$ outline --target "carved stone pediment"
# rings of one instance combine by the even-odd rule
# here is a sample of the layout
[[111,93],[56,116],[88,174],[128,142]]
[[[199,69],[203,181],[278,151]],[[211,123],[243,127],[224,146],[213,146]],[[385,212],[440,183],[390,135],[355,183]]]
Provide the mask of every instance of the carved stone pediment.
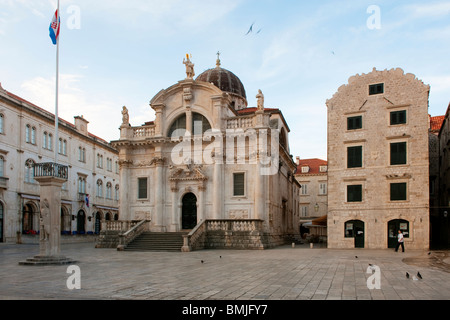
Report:
[[186,164],[188,165],[173,167],[175,166],[170,166],[169,180],[174,182],[181,181],[207,181],[208,179],[202,169],[202,165]]

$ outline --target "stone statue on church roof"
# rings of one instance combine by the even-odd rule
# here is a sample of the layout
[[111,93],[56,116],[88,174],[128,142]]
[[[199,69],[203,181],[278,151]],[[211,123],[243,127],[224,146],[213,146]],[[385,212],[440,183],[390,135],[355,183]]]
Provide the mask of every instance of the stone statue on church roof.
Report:
[[257,100],[257,110],[260,111],[264,111],[264,96],[261,90],[259,88],[258,93],[256,96]]
[[186,66],[186,71],[187,79],[193,79],[195,75],[194,66],[195,66],[190,59],[190,58],[189,54],[186,54],[186,60],[184,57],[183,62]]

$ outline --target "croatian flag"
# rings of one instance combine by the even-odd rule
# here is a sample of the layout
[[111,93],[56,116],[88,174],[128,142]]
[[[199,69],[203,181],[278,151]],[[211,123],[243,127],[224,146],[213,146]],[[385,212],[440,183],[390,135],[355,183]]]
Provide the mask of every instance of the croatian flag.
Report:
[[56,45],[59,37],[60,27],[60,18],[58,15],[58,11],[57,9],[53,18],[49,28],[50,36],[54,45]]

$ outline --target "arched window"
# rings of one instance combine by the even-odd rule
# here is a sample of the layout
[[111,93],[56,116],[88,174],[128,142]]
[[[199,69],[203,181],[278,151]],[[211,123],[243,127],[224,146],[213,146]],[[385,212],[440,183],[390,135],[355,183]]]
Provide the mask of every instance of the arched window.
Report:
[[46,149],[47,149],[47,140],[48,134],[49,133],[45,132],[43,134],[43,148]]
[[80,176],[78,179],[78,192],[82,194],[85,194],[86,192],[86,180],[85,178]]
[[31,141],[31,126],[28,124],[27,123],[25,130],[25,139],[26,143],[30,143]]
[[48,136],[48,141],[47,146],[48,150],[53,150],[53,136],[54,135],[50,134]]
[[36,144],[36,129],[37,128],[33,127],[31,129],[31,144]]
[[109,181],[106,185],[106,198],[108,199],[112,199],[112,185]]
[[33,169],[35,164],[34,160],[30,159],[28,159],[25,163],[25,182],[30,183],[35,183]]
[[[193,135],[200,135],[207,131],[212,128],[208,120],[202,115],[198,113],[192,113],[192,125]],[[185,135],[187,127],[186,122],[186,114],[183,114],[176,119],[172,124],[168,133],[168,137],[178,138]]]
[[118,183],[115,187],[115,191],[114,200],[117,200],[118,202],[119,198],[119,187]]
[[103,197],[103,183],[101,179],[97,180],[97,197]]

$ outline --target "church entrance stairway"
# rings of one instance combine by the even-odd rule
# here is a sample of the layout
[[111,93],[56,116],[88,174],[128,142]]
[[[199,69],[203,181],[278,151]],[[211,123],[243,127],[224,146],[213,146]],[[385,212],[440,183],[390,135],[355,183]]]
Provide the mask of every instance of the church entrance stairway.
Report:
[[183,245],[183,235],[187,235],[187,232],[172,232],[168,233],[150,232],[147,231],[142,233],[127,245],[124,249],[126,251],[175,251],[180,252]]

